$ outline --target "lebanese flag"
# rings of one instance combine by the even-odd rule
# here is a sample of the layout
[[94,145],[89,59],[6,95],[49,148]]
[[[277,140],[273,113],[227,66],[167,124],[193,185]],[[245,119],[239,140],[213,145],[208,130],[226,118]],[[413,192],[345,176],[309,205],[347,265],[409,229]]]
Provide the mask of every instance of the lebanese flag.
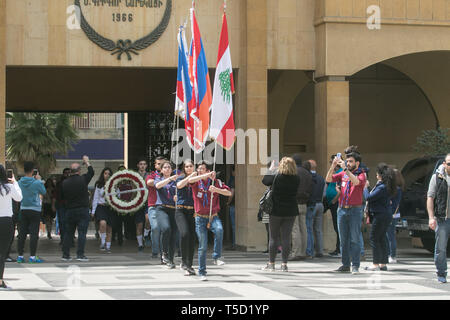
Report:
[[219,45],[219,50],[214,84],[211,121],[210,130],[210,137],[215,140],[223,148],[227,150],[231,149],[235,140],[235,128],[233,114],[233,107],[232,96],[235,92],[231,59],[228,36],[228,31],[226,15],[224,11],[223,17],[223,21]]

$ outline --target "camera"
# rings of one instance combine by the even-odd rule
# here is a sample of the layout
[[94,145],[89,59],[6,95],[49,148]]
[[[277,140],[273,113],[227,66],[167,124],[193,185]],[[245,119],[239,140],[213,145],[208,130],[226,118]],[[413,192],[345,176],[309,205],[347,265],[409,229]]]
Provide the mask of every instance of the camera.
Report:
[[33,172],[33,174],[31,175],[36,176],[38,174],[38,170],[36,169],[34,169]]

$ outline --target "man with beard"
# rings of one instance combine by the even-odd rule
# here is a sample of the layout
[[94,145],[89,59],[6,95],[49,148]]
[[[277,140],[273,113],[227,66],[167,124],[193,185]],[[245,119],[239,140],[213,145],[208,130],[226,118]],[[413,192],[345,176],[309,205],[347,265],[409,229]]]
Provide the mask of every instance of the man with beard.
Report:
[[[336,182],[341,188],[341,194],[339,200],[339,206],[337,214],[339,234],[342,250],[342,266],[335,271],[339,272],[350,272],[350,261],[352,264],[352,274],[358,274],[360,263],[360,241],[361,223],[363,212],[363,192],[366,182],[366,176],[363,170],[359,168],[361,161],[361,156],[357,153],[348,153],[345,162],[339,157],[335,157],[327,174],[326,178],[326,182]],[[344,170],[334,175],[335,168],[338,164]]]

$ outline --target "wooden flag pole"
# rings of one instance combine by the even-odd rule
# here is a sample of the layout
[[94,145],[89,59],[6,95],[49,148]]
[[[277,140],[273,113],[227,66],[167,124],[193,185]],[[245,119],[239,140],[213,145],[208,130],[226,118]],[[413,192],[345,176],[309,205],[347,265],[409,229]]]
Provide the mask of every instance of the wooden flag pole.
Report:
[[[207,227],[209,230],[211,226],[212,216],[212,209],[214,193],[211,192],[210,210],[209,215],[209,221],[207,225]],[[214,158],[213,169],[214,173],[215,172],[216,162],[217,144],[217,140],[215,140]],[[212,182],[211,186],[214,186],[216,177],[215,176],[213,180],[212,178]]]

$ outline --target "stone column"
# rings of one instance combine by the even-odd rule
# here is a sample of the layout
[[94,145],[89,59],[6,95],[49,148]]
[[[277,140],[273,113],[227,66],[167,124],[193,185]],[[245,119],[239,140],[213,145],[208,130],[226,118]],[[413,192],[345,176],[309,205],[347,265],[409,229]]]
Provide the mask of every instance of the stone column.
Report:
[[326,174],[329,167],[329,160],[331,155],[339,152],[343,153],[344,149],[349,145],[350,134],[349,129],[349,82],[343,77],[328,77],[324,81],[316,83],[315,90],[315,136],[316,154],[318,165],[318,171]]
[[[238,77],[238,87],[236,101],[236,127],[244,130],[253,129],[264,129],[268,128],[267,113],[267,5],[265,1],[255,0],[241,1],[242,19],[241,24],[247,30],[241,44],[241,62]],[[259,164],[248,165],[249,147],[247,140],[246,145],[247,152],[246,156],[247,164],[236,165],[236,241],[238,246],[246,251],[265,250],[267,241],[265,228],[263,224],[257,221],[257,215],[260,198],[265,189],[261,182],[262,178],[260,171],[261,167],[266,167]]]
[[0,151],[0,163],[5,165],[6,156],[5,155],[6,150],[5,137],[5,115],[6,93],[6,0],[0,0]]
[[[329,164],[330,156],[339,152],[343,153],[344,149],[350,144],[349,139],[349,82],[343,77],[326,77],[316,84],[315,89],[315,143],[318,172],[324,174],[324,179],[330,166]],[[323,221],[323,231],[324,247],[325,251],[334,251],[336,242],[336,234],[333,228],[331,214],[325,214]]]

